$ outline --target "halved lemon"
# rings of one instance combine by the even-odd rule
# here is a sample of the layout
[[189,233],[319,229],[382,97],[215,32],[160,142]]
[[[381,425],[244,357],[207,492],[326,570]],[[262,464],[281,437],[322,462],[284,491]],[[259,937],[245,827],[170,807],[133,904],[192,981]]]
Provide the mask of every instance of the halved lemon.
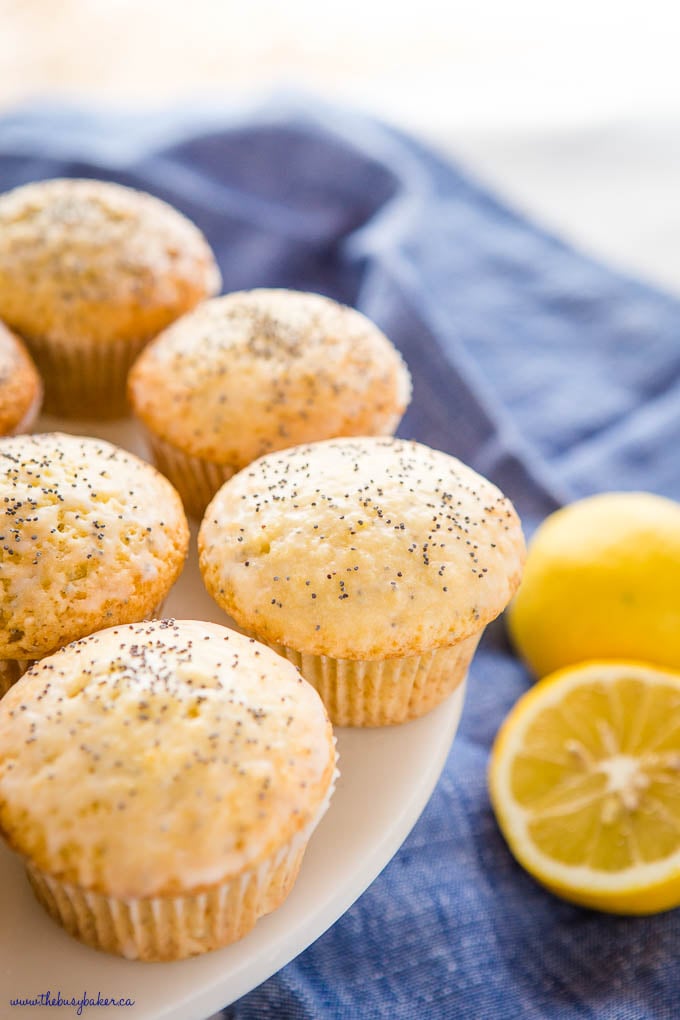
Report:
[[620,914],[650,914],[680,905],[680,673],[623,661],[595,661],[560,670],[540,682],[517,702],[499,731],[491,755],[489,782],[492,804],[500,827],[517,861],[540,882],[557,895],[587,907]]

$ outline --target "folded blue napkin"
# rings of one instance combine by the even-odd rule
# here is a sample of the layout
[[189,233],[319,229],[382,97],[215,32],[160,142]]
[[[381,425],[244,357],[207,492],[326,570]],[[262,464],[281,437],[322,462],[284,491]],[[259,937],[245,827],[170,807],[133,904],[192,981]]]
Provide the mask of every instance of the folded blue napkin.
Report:
[[[54,175],[103,177],[145,189],[173,203],[202,227],[218,255],[227,291],[255,286],[279,286],[318,291],[360,308],[381,325],[406,356],[414,378],[414,399],[400,432],[461,457],[495,481],[515,502],[529,530],[560,503],[596,490],[644,488],[680,499],[680,304],[667,295],[599,265],[517,215],[445,160],[413,139],[372,120],[297,96],[236,113],[218,107],[139,115],[76,111],[42,105],[0,118],[0,189]],[[498,833],[489,804],[485,776],[489,744],[508,709],[530,681],[510,652],[501,622],[491,626],[474,661],[462,724],[437,790],[405,845],[371,887],[335,926],[285,969],[223,1012],[231,1020],[414,1020],[513,1018],[544,1020],[669,1020],[680,1016],[680,910],[646,920],[608,917],[564,904],[547,894],[516,866]]]

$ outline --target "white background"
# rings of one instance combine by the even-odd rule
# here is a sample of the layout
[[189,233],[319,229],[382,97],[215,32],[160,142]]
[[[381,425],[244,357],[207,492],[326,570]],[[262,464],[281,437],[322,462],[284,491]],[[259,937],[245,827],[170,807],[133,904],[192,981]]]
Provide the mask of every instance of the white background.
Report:
[[558,3],[553,0],[419,0],[411,3],[377,0],[0,0],[0,108],[32,96],[64,94],[114,102],[161,101],[219,91],[233,100],[279,84],[296,84],[378,113],[430,139],[459,158],[515,203],[587,250],[671,289],[680,290],[680,10],[673,0],[574,0]]

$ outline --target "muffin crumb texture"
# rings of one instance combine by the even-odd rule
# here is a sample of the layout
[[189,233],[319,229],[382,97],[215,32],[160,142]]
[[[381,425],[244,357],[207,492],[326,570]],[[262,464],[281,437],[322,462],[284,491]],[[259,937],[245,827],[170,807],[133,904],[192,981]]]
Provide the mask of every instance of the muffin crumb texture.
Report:
[[102,343],[115,339],[149,339],[180,314],[220,288],[220,277],[211,250],[197,227],[169,205],[152,196],[114,183],[91,180],[59,179],[28,184],[0,196],[0,317],[28,341],[46,338],[71,344]]
[[111,628],[79,641],[32,667],[0,702],[0,828],[12,847],[43,874],[97,894],[121,899],[196,895],[262,865],[315,821],[329,793],[335,769],[335,751],[330,725],[318,695],[283,658],[239,633],[205,622],[167,620]]
[[31,427],[39,410],[42,397],[42,384],[36,368],[26,350],[19,340],[0,321],[0,436],[26,431]]
[[133,455],[105,441],[53,433],[0,439],[0,582],[3,590],[0,605],[0,658],[15,660],[40,658],[72,640],[107,625],[141,620],[157,606],[181,572],[188,546],[188,528],[179,497],[169,483],[156,470]]
[[132,407],[150,432],[184,453],[239,469],[269,451],[340,435],[391,434],[397,426],[410,399],[410,375],[399,354],[384,334],[361,313],[320,295],[282,290],[258,290],[234,293],[207,302],[169,328],[142,352],[131,373],[129,387]]
[[456,459],[412,441],[362,438],[320,442],[263,457],[227,482],[208,507],[199,535],[200,563],[206,585],[217,602],[242,626],[263,640],[307,653],[346,659],[379,659],[420,654],[467,639],[502,611],[519,584],[525,544],[514,507],[495,486]]

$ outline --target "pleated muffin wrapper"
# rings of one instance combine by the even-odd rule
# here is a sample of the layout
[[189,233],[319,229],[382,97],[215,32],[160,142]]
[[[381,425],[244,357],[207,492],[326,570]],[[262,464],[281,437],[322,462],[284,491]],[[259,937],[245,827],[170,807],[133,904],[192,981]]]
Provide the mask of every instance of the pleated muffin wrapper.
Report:
[[238,468],[227,463],[222,464],[186,453],[156,435],[140,423],[151,452],[154,464],[157,468],[173,485],[181,497],[187,514],[200,521],[213,497],[225,482],[237,472]]
[[101,342],[32,337],[24,338],[45,384],[44,411],[71,419],[114,419],[126,416],[129,412],[126,394],[127,378],[131,365],[150,339],[111,339]]
[[464,680],[478,643],[484,629],[452,645],[438,648],[419,655],[381,659],[355,660],[304,653],[283,645],[267,641],[253,632],[248,632],[294,664],[303,676],[317,691],[323,700],[332,723],[338,726],[371,727],[399,724],[424,715],[450,695]]
[[96,893],[62,881],[26,861],[27,876],[38,900],[52,917],[70,934],[91,947],[131,959],[154,962],[180,960],[231,944],[246,935],[261,917],[278,908],[288,896],[296,880],[309,839],[328,808],[339,773],[336,767],[331,783],[322,803],[311,821],[269,859],[231,879],[197,893],[174,896],[142,898],[119,898]]
[[[0,699],[4,696],[7,692],[38,659],[0,659]],[[143,622],[161,618],[165,602],[165,598],[139,621],[128,621],[131,622]],[[110,624],[102,624],[103,628]]]

